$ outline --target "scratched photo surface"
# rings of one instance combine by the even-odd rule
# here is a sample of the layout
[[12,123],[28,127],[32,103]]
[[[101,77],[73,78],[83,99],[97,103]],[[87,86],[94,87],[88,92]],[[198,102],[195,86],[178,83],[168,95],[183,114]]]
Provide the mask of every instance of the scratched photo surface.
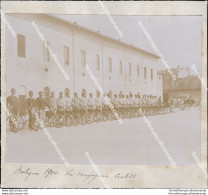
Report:
[[[200,114],[201,82],[196,73],[201,74],[201,48],[202,16],[113,16],[114,22],[110,21],[105,15],[69,15],[47,14],[8,14],[4,15],[17,35],[12,35],[9,28],[5,28],[6,69],[7,106],[11,115],[7,118],[6,135],[6,163],[58,164],[89,164],[91,158],[98,165],[172,165],[195,165],[196,161],[192,154],[194,152],[200,158]],[[17,122],[13,125],[12,117]]]

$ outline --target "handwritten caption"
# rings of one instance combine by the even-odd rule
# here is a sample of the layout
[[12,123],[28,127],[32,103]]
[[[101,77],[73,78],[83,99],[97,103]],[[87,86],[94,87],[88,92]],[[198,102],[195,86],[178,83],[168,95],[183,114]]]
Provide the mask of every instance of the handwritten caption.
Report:
[[111,174],[107,173],[98,174],[92,171],[89,173],[87,173],[84,171],[77,170],[72,168],[64,171],[62,170],[56,170],[51,168],[47,168],[46,170],[39,172],[41,171],[35,171],[28,167],[22,167],[22,166],[15,170],[14,170],[13,174],[21,176],[24,181],[25,181],[33,177],[38,177],[49,178],[59,176],[59,175],[67,177],[77,177],[81,178],[83,182],[85,182],[89,183],[98,178],[99,178],[103,177],[104,179],[108,178],[121,179],[136,179],[137,175],[136,174],[127,172],[128,173],[116,173],[109,175]]

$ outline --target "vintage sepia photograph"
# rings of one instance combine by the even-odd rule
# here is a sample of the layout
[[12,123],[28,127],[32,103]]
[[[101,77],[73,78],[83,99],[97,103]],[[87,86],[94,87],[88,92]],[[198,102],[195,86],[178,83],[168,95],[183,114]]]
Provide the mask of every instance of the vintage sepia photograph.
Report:
[[[17,35],[15,40],[8,28],[6,35],[7,104],[9,112],[17,123],[14,123],[8,116],[6,161],[20,163],[35,163],[60,164],[64,163],[47,139],[43,126],[47,129],[57,144],[66,159],[72,164],[88,164],[88,160],[84,154],[89,151],[98,164],[155,165],[170,165],[169,158],[181,165],[195,164],[195,160],[191,155],[194,150],[200,156],[200,99],[201,83],[194,70],[201,71],[201,30],[202,18],[198,16],[118,16],[114,17],[119,23],[120,28],[128,25],[126,32],[118,33],[107,20],[105,15],[84,15],[22,14],[8,14],[7,16]],[[161,46],[163,62],[154,51],[145,50],[140,48],[150,48],[154,37],[159,44],[155,48]],[[166,155],[158,142],[158,140],[162,140]],[[147,117],[151,126],[147,124],[143,117]],[[154,138],[153,130],[159,139]],[[117,39],[114,38],[126,33]],[[99,21],[105,21],[101,25]]]
[[[196,167],[195,175],[190,171],[185,171],[186,177],[194,179],[197,175],[204,179],[207,175],[204,169],[199,165],[203,156],[202,149],[206,135],[202,137],[202,122],[205,116],[201,114],[206,105],[202,104],[202,95],[207,93],[206,78],[202,77],[203,69],[202,55],[207,53],[202,51],[203,37],[203,16],[195,14],[190,15],[126,14],[114,14],[110,11],[107,2],[97,1],[96,5],[103,13],[73,14],[47,11],[38,13],[18,12],[1,13],[5,28],[5,57],[5,75],[3,75],[5,90],[1,100],[5,123],[4,130],[5,134],[4,162],[14,176],[31,182],[42,174],[37,166],[43,165],[42,169],[44,177],[56,177],[60,172],[57,167],[62,165],[62,169],[70,170],[64,174],[83,178],[83,184],[76,183],[75,186],[79,188],[104,186],[102,188],[137,186],[148,187],[147,183],[136,184],[137,179],[145,178],[145,171],[140,172],[145,166],[150,171],[151,167],[172,169],[180,167]],[[108,182],[112,172],[114,179],[120,179],[119,183]],[[78,164],[82,169],[70,168]],[[131,184],[122,184],[126,178]],[[40,187],[40,184],[33,183],[33,187]],[[44,179],[45,186],[52,187]],[[159,186],[155,180],[151,186]],[[22,185],[19,180],[16,186]],[[121,168],[115,172],[117,166]],[[89,166],[85,171],[84,166]],[[102,165],[107,168],[102,170]],[[162,180],[162,175],[157,180]],[[96,181],[102,184],[97,185]],[[15,165],[14,170],[11,166]]]

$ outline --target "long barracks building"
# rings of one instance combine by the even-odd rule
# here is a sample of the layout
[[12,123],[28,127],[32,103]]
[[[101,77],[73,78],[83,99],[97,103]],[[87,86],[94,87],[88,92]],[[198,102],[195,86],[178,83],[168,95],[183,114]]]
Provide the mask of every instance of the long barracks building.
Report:
[[[7,83],[7,95],[9,95],[11,88],[17,88],[17,95],[23,95],[31,89],[34,93],[35,98],[39,91],[45,91],[45,94],[49,94],[50,91],[55,91],[57,97],[59,91],[65,92],[69,91],[72,98],[74,92],[78,92],[79,96],[83,92],[95,94],[98,89],[85,68],[85,64],[88,64],[93,74],[97,79],[102,88],[106,93],[117,94],[121,91],[125,94],[133,93],[131,94],[152,95],[163,98],[162,76],[157,73],[161,68],[158,56],[133,46],[111,38],[94,31],[82,27],[74,23],[64,20],[52,15],[40,14],[8,14],[6,16],[10,24],[18,36],[14,37],[6,26],[6,61]],[[44,36],[48,44],[57,57],[63,68],[71,79],[67,81],[46,47],[32,24],[34,20],[40,31]]]

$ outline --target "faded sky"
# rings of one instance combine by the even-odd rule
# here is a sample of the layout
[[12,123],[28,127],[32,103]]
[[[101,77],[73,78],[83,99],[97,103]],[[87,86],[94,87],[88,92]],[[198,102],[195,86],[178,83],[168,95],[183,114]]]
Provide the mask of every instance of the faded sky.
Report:
[[168,64],[172,68],[176,67],[179,65],[182,67],[191,66],[195,64],[200,73],[201,69],[201,43],[202,21],[202,16],[116,16],[112,16],[116,24],[119,28],[119,30],[123,33],[123,37],[121,39],[119,36],[113,25],[106,15],[55,15],[71,22],[76,21],[78,25],[88,28],[95,31],[99,31],[103,34],[116,39],[120,39],[124,42],[130,44],[134,44],[135,46],[153,53],[155,53],[154,49],[151,46],[151,44],[143,32],[138,23],[140,21],[142,21],[144,26],[162,55],[163,55]]

